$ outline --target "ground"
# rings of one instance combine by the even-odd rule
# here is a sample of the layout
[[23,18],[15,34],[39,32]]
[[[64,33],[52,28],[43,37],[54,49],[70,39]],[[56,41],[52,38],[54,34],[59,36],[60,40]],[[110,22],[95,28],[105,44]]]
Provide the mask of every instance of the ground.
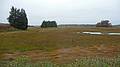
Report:
[[30,57],[33,61],[46,60],[50,60],[54,62],[61,63],[66,63],[82,57],[96,57],[94,56],[103,57],[109,57],[111,58],[119,55],[120,53],[120,36],[99,35],[90,35],[79,33],[78,32],[94,31],[103,32],[120,32],[120,28],[42,28],[31,28],[26,31],[18,31],[0,32],[0,59],[3,60],[12,60],[19,56],[26,56]]

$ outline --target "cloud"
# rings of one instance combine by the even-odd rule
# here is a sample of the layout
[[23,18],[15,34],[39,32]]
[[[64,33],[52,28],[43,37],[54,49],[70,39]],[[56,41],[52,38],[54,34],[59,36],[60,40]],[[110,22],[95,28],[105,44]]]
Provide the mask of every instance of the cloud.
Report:
[[3,8],[4,7],[0,7],[0,8],[4,9],[2,11],[3,13],[2,14],[4,15],[0,16],[0,18],[1,18],[4,19],[3,22],[5,20],[5,16],[8,16],[8,11],[12,5],[16,6],[18,8],[24,8],[26,10],[29,20],[30,24],[40,24],[44,19],[51,20],[57,20],[59,24],[66,23],[73,23],[71,22],[76,23],[74,22],[79,23],[84,22],[89,23],[93,23],[102,19],[109,19],[113,21],[113,22],[118,21],[119,21],[119,19],[120,15],[118,15],[120,11],[119,5],[120,1],[118,0],[8,0],[10,1],[6,0],[2,0],[1,2],[0,0],[0,3],[4,3],[2,4],[0,4],[0,6],[6,6]]

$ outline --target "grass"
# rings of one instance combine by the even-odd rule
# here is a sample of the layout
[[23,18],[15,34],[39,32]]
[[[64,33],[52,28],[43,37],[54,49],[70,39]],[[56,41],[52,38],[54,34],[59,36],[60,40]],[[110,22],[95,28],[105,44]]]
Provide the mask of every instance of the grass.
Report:
[[[92,35],[78,34],[77,32],[95,31],[96,32],[120,32],[120,29],[118,28],[44,28],[46,29],[38,28],[31,28],[25,31],[20,31],[16,30],[12,31],[4,31],[0,32],[0,59],[2,60],[7,53],[9,55],[6,57],[11,57],[12,53],[13,55],[13,57],[19,57],[21,54],[29,56],[32,53],[30,52],[28,51],[32,51],[33,56],[29,59],[25,59],[25,64],[24,61],[18,61],[22,59],[24,58],[19,58],[21,59],[17,60],[18,58],[15,59],[11,61],[6,62],[1,61],[0,63],[5,66],[8,65],[7,67],[120,67],[120,59],[119,57],[115,57],[120,53],[120,36],[99,35]],[[55,60],[57,57],[57,60],[62,59],[62,60],[61,62],[65,62],[67,61],[61,58],[65,57],[65,59],[70,57],[70,59],[75,60],[75,58],[72,58],[72,55],[76,57],[76,56],[75,54],[79,54],[77,56],[79,56],[78,60],[71,63],[64,64],[57,64],[53,62],[49,61],[40,61],[33,63],[29,62],[28,60],[35,58],[37,58],[33,55],[39,55],[37,57],[41,57],[42,55],[41,56],[42,51],[45,56],[47,56],[45,55],[52,57],[50,56],[55,56],[53,57],[45,60]],[[70,51],[68,53],[54,52],[60,49],[66,49],[70,48],[70,50],[73,50],[74,47],[81,47],[77,50],[74,50],[72,54],[69,53]],[[103,45],[104,49],[98,49],[100,45]],[[81,59],[81,54],[86,56],[87,55],[87,57]],[[99,56],[99,53],[101,53],[103,57]],[[91,58],[91,56],[96,56],[95,58]],[[86,53],[88,52],[90,54],[85,54],[86,51]],[[38,51],[38,53],[34,51],[39,50]],[[73,53],[77,51],[78,51],[77,53]],[[62,56],[64,57],[60,57],[58,56]],[[18,66],[14,65],[17,64]],[[80,52],[83,51],[83,53]],[[60,50],[63,51],[65,50]],[[108,58],[105,57],[107,56]],[[111,56],[112,54],[112,58]],[[81,50],[82,49],[84,50]],[[35,53],[37,54],[34,54]],[[42,65],[44,66],[41,66]]]
[[17,31],[21,31],[15,28],[11,27],[9,28],[0,28],[0,32],[11,32],[14,31],[12,32]]
[[112,58],[113,59],[108,58],[104,58],[94,57],[95,58],[88,57],[82,58],[78,60],[77,58],[74,62],[66,64],[57,64],[50,61],[42,61],[41,63],[41,61],[33,63],[31,63],[31,60],[27,57],[22,56],[24,57],[19,57],[16,59],[12,61],[4,62],[1,63],[3,64],[0,64],[1,67],[4,67],[2,66],[7,67],[120,67],[120,57]]
[[120,43],[120,37],[118,36],[114,36],[102,35],[98,36],[94,35],[90,35],[76,34],[76,32],[89,31],[94,31],[111,32],[120,32],[120,30],[118,29],[106,29],[102,28],[104,29],[99,28],[95,29],[88,29],[84,28],[84,29],[79,28],[75,29],[74,28],[72,29],[67,29],[52,28],[48,29],[31,29],[27,31],[23,31],[9,32],[4,32],[0,33],[0,51],[22,51],[37,50],[50,51],[60,48],[67,48],[75,46],[85,46],[98,45],[102,44],[109,45],[119,45]]

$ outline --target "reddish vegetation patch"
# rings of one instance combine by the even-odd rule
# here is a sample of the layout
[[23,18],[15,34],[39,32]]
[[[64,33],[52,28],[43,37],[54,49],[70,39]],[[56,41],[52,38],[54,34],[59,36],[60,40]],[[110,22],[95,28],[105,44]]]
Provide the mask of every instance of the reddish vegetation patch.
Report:
[[12,27],[8,24],[0,24],[0,29],[7,29]]
[[27,56],[31,58],[33,58],[31,59],[35,61],[40,60],[51,60],[57,62],[64,62],[62,61],[66,62],[70,61],[74,59],[78,59],[82,57],[90,57],[88,56],[92,57],[96,56],[105,57],[112,57],[117,56],[120,52],[120,48],[119,50],[120,46],[108,46],[100,45],[98,46],[94,46],[85,48],[84,46],[84,48],[82,47],[77,46],[77,47],[70,48],[66,48],[60,49],[50,52],[45,52],[38,50],[30,51],[22,52],[18,52],[7,54],[9,53],[4,54],[4,59],[14,59],[19,56],[24,56],[22,55]]
[[103,57],[112,57],[117,56],[120,52],[119,48],[120,46],[119,47],[117,46],[104,46],[100,45],[102,46],[94,46],[86,48],[80,47],[76,47],[64,49],[60,49],[53,52],[52,55],[52,56],[54,60],[59,62],[66,61],[67,62],[69,60],[77,59],[83,57],[92,57],[96,56]]

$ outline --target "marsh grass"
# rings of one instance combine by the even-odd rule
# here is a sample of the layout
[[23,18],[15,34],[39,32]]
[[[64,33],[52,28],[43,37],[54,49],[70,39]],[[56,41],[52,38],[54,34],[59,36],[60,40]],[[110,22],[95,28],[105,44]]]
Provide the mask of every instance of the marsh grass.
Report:
[[102,44],[109,45],[119,45],[120,43],[120,37],[118,36],[98,35],[100,36],[92,35],[76,34],[76,32],[91,31],[95,31],[110,32],[110,31],[113,32],[120,32],[120,30],[118,29],[110,28],[112,29],[98,28],[89,29],[87,28],[47,28],[43,29],[39,28],[31,28],[33,29],[29,29],[26,31],[18,31],[4,32],[0,32],[0,51],[4,52],[9,51],[24,51],[37,50],[50,51],[61,48],[67,48],[75,46],[80,46],[87,47],[93,45],[98,45]]
[[120,57],[109,58],[99,57],[93,57],[95,58],[91,57],[85,57],[78,59],[77,59],[73,62],[65,64],[59,64],[54,62],[48,61],[39,61],[32,63],[34,62],[31,62],[30,58],[23,56],[21,57],[19,57],[14,60],[10,61],[8,61],[4,62],[6,61],[2,62],[1,60],[0,65],[0,67],[120,67]]
[[[118,28],[44,28],[46,29],[38,28],[32,28],[25,31],[18,30],[13,30],[5,31],[4,29],[4,32],[0,32],[0,56],[1,60],[3,57],[2,55],[6,53],[23,52],[27,51],[40,50],[44,51],[49,52],[59,49],[64,48],[69,48],[73,47],[78,46],[85,48],[86,48],[97,45],[114,46],[119,46],[120,44],[120,36],[116,36],[102,35],[96,36],[98,35],[90,35],[80,34],[76,34],[76,32],[92,31],[99,32],[120,32],[120,29]],[[31,58],[25,57],[20,57],[16,59],[11,61],[0,61],[0,67],[120,67],[120,57],[111,58],[97,57],[93,58],[89,57],[87,57],[75,60],[76,61],[66,64],[57,64],[53,62],[49,61],[41,61],[33,63],[31,62]]]
[[12,32],[17,31],[21,31],[21,30],[11,27],[9,28],[0,28],[0,33],[3,32]]

